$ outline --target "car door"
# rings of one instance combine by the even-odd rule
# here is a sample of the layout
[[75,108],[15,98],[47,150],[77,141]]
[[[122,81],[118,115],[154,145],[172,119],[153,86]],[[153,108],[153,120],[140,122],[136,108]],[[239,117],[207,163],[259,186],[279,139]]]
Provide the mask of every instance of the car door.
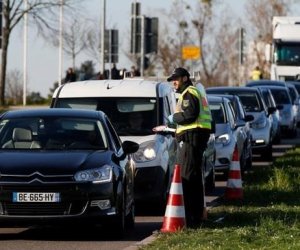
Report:
[[[176,141],[175,137],[171,134],[167,134],[163,136],[163,141],[164,139],[167,146],[169,171],[170,177],[173,172],[176,161],[177,142]],[[175,112],[175,96],[172,97],[173,92],[172,94],[164,96],[163,99],[163,116],[164,124],[167,124],[167,117]]]

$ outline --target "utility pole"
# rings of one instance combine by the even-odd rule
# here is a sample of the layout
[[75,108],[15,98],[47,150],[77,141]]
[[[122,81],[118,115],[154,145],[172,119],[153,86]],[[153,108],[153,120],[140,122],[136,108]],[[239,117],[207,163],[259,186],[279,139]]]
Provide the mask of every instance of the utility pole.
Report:
[[59,87],[62,83],[62,79],[63,63],[63,10],[64,0],[61,0],[60,5],[60,12],[59,29],[59,60],[58,71],[59,69],[58,83]]
[[141,50],[140,54],[141,52],[140,69],[141,77],[145,76],[144,75],[144,67],[145,51],[145,16],[141,15],[143,16],[140,16],[141,20]]
[[102,73],[104,76],[105,66],[105,36],[106,22],[105,24],[106,16],[106,0],[102,0],[102,11],[101,28],[101,38],[100,55],[100,74]]
[[24,38],[23,45],[23,106],[26,106],[27,86],[27,53],[28,45],[27,47],[28,33],[28,15],[27,11],[28,7],[28,0],[24,0],[24,11],[25,9],[24,18],[24,34],[23,40]]

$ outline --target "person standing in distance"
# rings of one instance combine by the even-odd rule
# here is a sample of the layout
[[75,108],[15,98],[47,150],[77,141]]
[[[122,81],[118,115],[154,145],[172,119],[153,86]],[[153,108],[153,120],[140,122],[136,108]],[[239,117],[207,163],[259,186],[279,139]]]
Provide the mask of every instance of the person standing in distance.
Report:
[[205,89],[203,94],[200,90],[193,86],[191,81],[189,72],[185,69],[180,67],[175,69],[167,81],[172,81],[175,88],[176,92],[181,94],[178,100],[176,112],[168,117],[168,124],[176,124],[176,138],[178,143],[177,162],[181,167],[181,172],[183,193],[186,217],[186,226],[192,228],[198,227],[202,221],[206,219],[205,216],[206,211],[205,204],[205,190],[202,163],[202,159],[211,131],[211,124],[212,120],[210,110],[206,98]]

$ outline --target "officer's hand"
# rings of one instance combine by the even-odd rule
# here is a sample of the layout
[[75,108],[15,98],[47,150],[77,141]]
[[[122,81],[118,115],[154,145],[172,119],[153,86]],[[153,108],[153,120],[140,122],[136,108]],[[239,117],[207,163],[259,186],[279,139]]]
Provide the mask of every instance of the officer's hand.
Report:
[[172,125],[176,124],[173,119],[173,114],[172,114],[170,115],[169,115],[167,119],[168,121],[168,125]]

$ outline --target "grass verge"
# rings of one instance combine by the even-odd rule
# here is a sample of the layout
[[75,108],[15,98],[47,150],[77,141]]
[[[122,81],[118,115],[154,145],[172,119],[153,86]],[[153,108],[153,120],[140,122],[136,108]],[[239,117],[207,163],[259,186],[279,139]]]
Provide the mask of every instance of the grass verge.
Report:
[[145,250],[156,249],[235,249],[300,249],[300,159],[300,149],[288,151],[283,157],[276,159],[272,167],[258,168],[245,175],[243,185],[244,193],[244,197],[243,201],[231,202],[223,202],[221,206],[211,209],[209,215],[209,221],[202,224],[201,228],[194,230],[187,229],[171,234],[159,234],[156,240],[152,243],[141,248]]

